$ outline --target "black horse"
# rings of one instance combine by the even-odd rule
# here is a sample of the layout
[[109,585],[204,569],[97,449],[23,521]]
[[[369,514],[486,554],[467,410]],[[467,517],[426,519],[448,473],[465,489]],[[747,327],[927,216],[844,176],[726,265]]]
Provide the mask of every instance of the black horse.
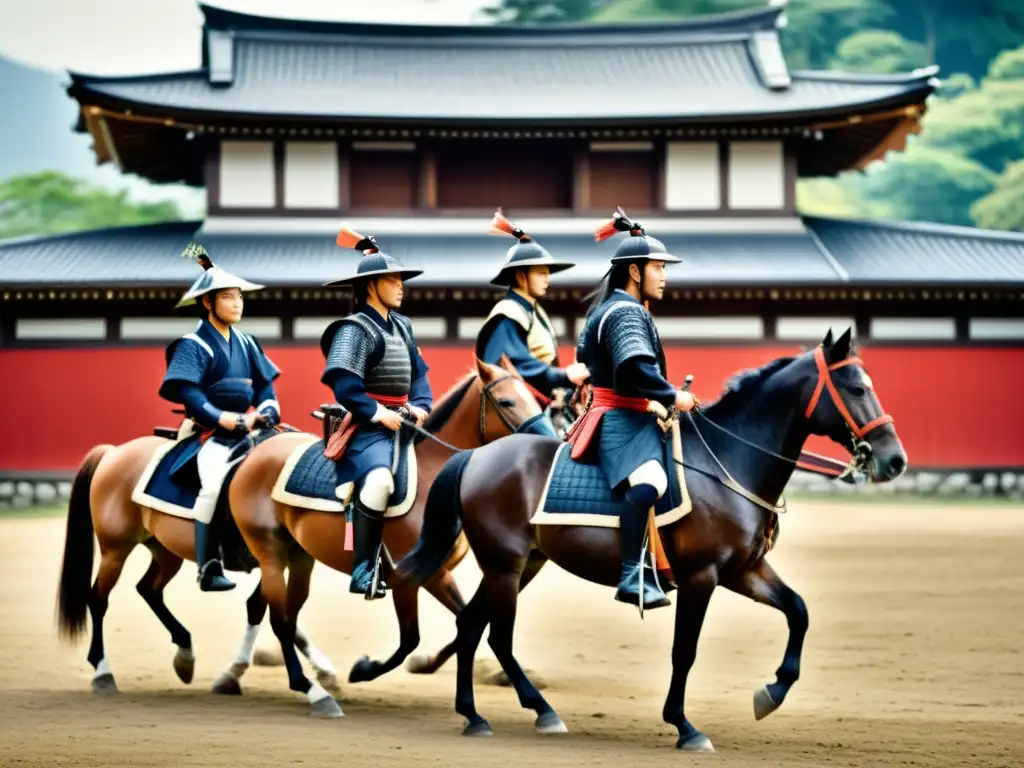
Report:
[[[883,414],[861,360],[851,354],[850,330],[833,343],[831,330],[819,347],[798,357],[782,358],[737,378],[719,401],[680,419],[691,512],[659,530],[678,589],[671,680],[663,711],[664,720],[678,728],[678,749],[713,752],[711,741],[691,724],[684,712],[685,686],[712,591],[719,585],[784,612],[788,620],[789,641],[775,680],[754,694],[755,715],[759,720],[779,707],[799,675],[802,646],[809,619],[803,599],[778,577],[765,559],[777,522],[776,507],[809,434],[825,435],[852,452],[872,481],[888,481],[905,472],[907,459],[890,417]],[[522,671],[511,650],[518,594],[549,559],[587,581],[614,587],[620,575],[618,531],[614,528],[531,524],[560,441],[531,435],[513,435],[480,448],[461,452],[447,461],[430,490],[419,544],[397,565],[400,576],[420,585],[439,569],[463,528],[483,574],[481,585],[458,619],[456,711],[468,719],[465,735],[491,735],[490,724],[475,709],[472,674],[473,657],[488,623],[492,626],[488,641],[517,692],[522,706],[536,711],[538,732],[565,732],[564,723]]]

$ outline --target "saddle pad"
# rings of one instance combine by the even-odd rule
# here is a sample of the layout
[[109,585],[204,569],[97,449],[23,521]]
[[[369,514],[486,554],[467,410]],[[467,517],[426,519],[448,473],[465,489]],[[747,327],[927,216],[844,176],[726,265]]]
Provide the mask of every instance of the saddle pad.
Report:
[[200,435],[195,434],[178,441],[169,441],[156,449],[134,489],[131,497],[133,502],[166,514],[194,520],[193,510],[200,488],[200,483],[195,456],[198,452]]
[[[620,514],[631,510],[622,493],[611,490],[600,466],[575,461],[570,457],[571,445],[565,444],[558,448],[540,500],[530,523],[537,525],[576,525],[618,528]],[[673,422],[671,440],[666,442],[666,465],[669,469],[669,488],[655,504],[655,523],[659,527],[676,522],[691,511],[692,505],[686,486],[684,470],[682,466],[682,444],[678,422]]]
[[[315,439],[296,447],[287,460],[272,490],[271,497],[274,501],[305,509],[343,513],[350,502],[354,486],[352,482],[336,486],[337,475],[334,463],[323,455],[325,445],[323,439]],[[395,478],[395,489],[390,497],[385,517],[400,517],[410,510],[416,497],[418,476],[415,446],[410,440],[403,448]]]

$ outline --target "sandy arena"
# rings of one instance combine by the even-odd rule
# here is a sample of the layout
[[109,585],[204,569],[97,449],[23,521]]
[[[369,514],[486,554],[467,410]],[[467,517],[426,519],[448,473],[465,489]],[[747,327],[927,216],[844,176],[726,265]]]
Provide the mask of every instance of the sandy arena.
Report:
[[[233,656],[244,629],[244,603],[257,575],[238,575],[239,588],[228,594],[201,594],[195,584],[195,564],[187,564],[167,591],[167,604],[192,633],[197,659],[195,681],[187,687],[174,677],[170,638],[133,589],[150,559],[144,548],[135,551],[112,597],[106,623],[107,656],[122,693],[114,697],[93,697],[85,642],[74,648],[58,643],[53,616],[64,522],[62,517],[0,519],[0,547],[3,551],[0,764],[26,766],[220,766],[343,765],[489,766],[638,765],[707,763],[722,766],[1018,766],[1024,763],[1024,506],[793,500],[772,563],[809,605],[810,624],[801,679],[780,711],[758,724],[752,716],[751,694],[774,677],[787,637],[783,615],[719,589],[714,595],[690,682],[687,715],[715,742],[716,756],[675,753],[675,731],[661,722],[660,713],[669,678],[673,609],[653,611],[642,622],[634,609],[613,601],[611,590],[584,583],[549,565],[525,593],[518,613],[517,652],[522,664],[544,678],[546,696],[571,730],[565,737],[534,734],[532,713],[520,709],[512,689],[477,684],[478,707],[495,729],[494,739],[463,739],[461,718],[453,712],[455,660],[431,678],[399,670],[371,685],[344,685],[343,720],[310,719],[305,697],[289,692],[283,668],[252,668],[243,680],[244,697],[214,697],[208,687]],[[318,565],[301,624],[343,674],[363,652],[381,659],[398,641],[391,600],[368,603],[347,594],[347,578]],[[422,649],[436,650],[453,635],[454,619],[424,593],[421,598]],[[479,578],[471,556],[455,573],[468,599]],[[270,648],[274,641],[267,622],[257,647]]]

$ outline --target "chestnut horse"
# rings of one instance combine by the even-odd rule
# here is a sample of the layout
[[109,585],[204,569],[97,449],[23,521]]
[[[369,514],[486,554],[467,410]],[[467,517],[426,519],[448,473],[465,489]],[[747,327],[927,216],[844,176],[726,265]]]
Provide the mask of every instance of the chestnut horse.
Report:
[[[92,685],[95,693],[114,693],[118,689],[104,650],[103,623],[110,594],[130,553],[141,543],[153,554],[151,564],[136,589],[162,622],[177,647],[172,666],[183,683],[192,682],[195,660],[190,634],[163,602],[163,590],[178,572],[184,559],[195,560],[193,521],[137,505],[130,497],[155,450],[167,443],[166,437],[144,436],[117,446],[105,444],[91,448],[73,481],[58,595],[58,628],[62,638],[74,641],[85,631],[87,611],[92,619],[92,638],[87,658],[95,670]],[[488,400],[509,411],[509,417],[527,419],[540,409],[529,392],[492,366],[483,366],[450,395],[464,399],[470,389],[483,401],[482,384],[494,382],[488,391]],[[262,572],[261,581],[247,601],[247,628],[236,658],[214,683],[214,693],[240,693],[238,681],[252,663],[256,637],[267,608]],[[273,468],[274,453],[265,449],[316,436],[293,431],[279,433],[259,444],[225,481],[230,490],[237,486],[238,475],[256,458],[274,475],[270,479],[243,475],[262,489],[267,479],[271,487],[281,467]],[[404,552],[402,542],[414,542],[422,521],[422,503],[402,517],[387,522],[384,538],[390,550]],[[337,689],[334,667],[301,630],[294,627],[294,645],[309,659],[321,687]],[[457,402],[441,401],[435,409],[435,418],[448,413],[447,433],[461,440],[480,423],[476,412],[471,414]],[[447,571],[425,588],[455,614],[463,608],[463,600]],[[296,552],[286,588],[295,597],[307,595],[313,560]],[[451,646],[437,659],[424,662],[420,671],[432,672],[452,654]],[[100,549],[100,568],[90,587],[94,554],[94,535]],[[430,477],[423,477],[429,462],[420,463],[420,490],[425,493]],[[463,545],[453,553],[451,567],[463,558],[467,550]],[[402,606],[395,602],[403,627],[409,623]],[[487,419],[488,439],[494,438],[491,418]],[[280,569],[275,567],[274,578],[281,579]],[[482,444],[469,439],[465,447]],[[415,629],[415,610],[410,621]]]
[[[758,690],[753,701],[757,720],[777,709],[799,676],[801,651],[809,620],[803,599],[778,577],[765,559],[777,525],[776,507],[809,434],[825,435],[851,451],[874,482],[893,479],[906,470],[906,457],[890,417],[883,414],[861,359],[851,355],[850,330],[833,343],[831,331],[816,349],[796,357],[777,359],[760,369],[740,375],[718,401],[691,414],[674,415],[684,436],[683,462],[692,508],[688,514],[658,530],[678,589],[672,658],[673,670],[662,718],[679,730],[678,749],[713,752],[711,741],[693,726],[684,714],[684,694],[706,610],[714,588],[719,585],[784,612],[788,622],[789,640],[774,682]],[[515,435],[497,443],[457,455],[447,462],[430,490],[420,542],[397,566],[398,575],[418,585],[435,573],[462,529],[484,574],[479,588],[457,621],[458,666],[455,710],[467,719],[465,735],[491,735],[491,728],[474,706],[472,659],[489,622],[489,643],[518,694],[521,705],[537,712],[536,729],[542,733],[565,732],[561,719],[526,676],[512,653],[517,596],[549,558],[574,575],[598,584],[615,586],[620,574],[619,537],[616,528],[531,524],[560,441],[535,435]]]
[[[352,553],[344,548],[346,522],[345,515],[277,502],[270,494],[295,448],[316,438],[310,434],[282,434],[255,447],[239,468],[228,489],[230,509],[244,541],[260,566],[262,592],[270,607],[272,629],[279,640],[291,690],[307,694],[314,716],[341,717],[341,709],[328,692],[305,676],[295,651],[298,615],[308,595],[309,575],[315,560],[344,573],[351,573]],[[384,519],[384,542],[388,553],[400,558],[418,542],[428,490],[441,467],[455,450],[474,448],[505,438],[542,416],[542,408],[519,377],[501,368],[477,360],[477,368],[439,400],[415,446],[418,481],[413,507],[401,517]],[[400,627],[400,646],[384,663],[363,657],[352,667],[349,682],[371,681],[400,665],[419,644],[418,611],[418,587],[399,581],[390,586]],[[466,554],[469,548],[453,539],[443,559],[446,563],[424,587],[457,616],[465,605],[450,572]],[[454,641],[433,660],[419,664],[418,672],[433,672],[455,652]],[[390,565],[385,557],[385,580],[390,573]]]

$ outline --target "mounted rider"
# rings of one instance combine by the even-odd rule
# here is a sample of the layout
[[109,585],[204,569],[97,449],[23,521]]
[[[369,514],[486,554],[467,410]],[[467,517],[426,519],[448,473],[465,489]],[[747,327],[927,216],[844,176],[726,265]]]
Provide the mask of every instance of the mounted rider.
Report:
[[235,276],[214,264],[203,246],[191,242],[181,256],[197,261],[204,271],[177,303],[175,309],[200,303],[203,318],[195,331],[173,341],[166,349],[167,370],[159,391],[160,397],[184,406],[186,415],[202,434],[196,459],[201,487],[194,507],[196,561],[199,567],[198,580],[201,591],[225,591],[237,586],[224,575],[222,563],[217,555],[220,543],[213,540],[210,526],[224,479],[232,466],[242,458],[228,459],[233,450],[260,422],[270,427],[279,423],[281,414],[273,382],[281,373],[254,337],[233,328],[241,319],[243,311],[243,292],[260,290],[264,287]]
[[623,489],[631,510],[620,517],[622,572],[614,599],[639,606],[641,578],[643,582],[644,608],[653,608],[672,604],[658,583],[651,568],[644,568],[641,551],[649,510],[668,488],[670,467],[665,466],[664,433],[658,425],[656,413],[674,407],[686,413],[697,402],[689,392],[679,391],[668,381],[664,351],[647,303],[662,298],[665,286],[665,264],[681,262],[660,241],[646,234],[641,224],[631,221],[620,208],[611,220],[596,231],[595,240],[600,242],[620,232],[628,233],[611,258],[611,267],[600,285],[577,345],[577,358],[589,367],[593,391],[588,410],[573,426],[568,438],[574,459],[595,456],[612,488]]
[[429,369],[418,349],[410,320],[396,311],[402,304],[404,282],[422,274],[422,270],[405,268],[398,260],[382,252],[372,236],[366,237],[346,227],[341,229],[336,242],[340,247],[356,249],[363,254],[352,276],[324,284],[331,287],[353,287],[356,301],[353,314],[328,326],[320,341],[326,364],[320,381],[330,387],[337,402],[350,412],[357,428],[337,464],[338,493],[347,483],[355,483],[352,498],[354,545],[350,592],[364,594],[368,600],[385,597],[387,586],[377,576],[380,563],[384,517],[394,486],[393,468],[398,450],[405,451],[412,434],[402,432],[403,412],[421,426],[432,408],[433,396],[427,377]]
[[[507,251],[507,260],[490,284],[508,289],[505,296],[495,305],[477,336],[476,355],[482,361],[498,366],[504,353],[531,389],[542,406],[547,407],[556,396],[556,390],[572,390],[588,378],[589,372],[582,363],[573,363],[564,368],[558,367],[556,335],[551,322],[538,300],[546,294],[550,275],[576,266],[571,262],[554,259],[549,252],[506,218],[499,209],[492,220],[492,233],[510,235],[519,241]],[[549,412],[534,431],[557,436]]]

